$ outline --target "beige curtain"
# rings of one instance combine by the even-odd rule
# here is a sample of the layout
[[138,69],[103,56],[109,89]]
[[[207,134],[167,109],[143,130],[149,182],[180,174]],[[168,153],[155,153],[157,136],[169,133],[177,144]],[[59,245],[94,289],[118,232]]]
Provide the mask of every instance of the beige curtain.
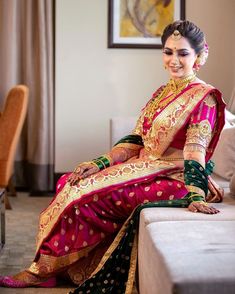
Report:
[[54,0],[0,0],[0,42],[1,46],[0,53],[0,109],[3,104],[4,97],[11,87],[17,84],[26,84],[29,88],[29,101],[28,112],[17,153],[15,167],[15,174],[16,186],[26,187],[35,192],[42,191],[48,191],[53,189],[54,161]]

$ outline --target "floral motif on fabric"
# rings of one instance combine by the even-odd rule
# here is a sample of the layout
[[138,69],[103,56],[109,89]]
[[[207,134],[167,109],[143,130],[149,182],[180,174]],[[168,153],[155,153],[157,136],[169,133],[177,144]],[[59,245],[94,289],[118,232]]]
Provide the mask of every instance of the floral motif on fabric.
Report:
[[88,203],[93,200],[94,194],[109,186],[111,190],[114,184],[116,186],[120,185],[124,186],[137,180],[143,181],[145,176],[148,181],[148,177],[160,174],[165,174],[169,171],[173,171],[178,168],[171,162],[143,160],[144,159],[137,159],[130,163],[119,164],[106,169],[96,174],[90,176],[80,181],[78,185],[74,186],[70,186],[68,182],[61,192],[57,195],[56,200],[52,202],[50,206],[40,215],[40,225],[37,240],[37,250],[38,250],[42,242],[57,221],[61,213],[67,207],[75,201],[79,201]]
[[209,121],[208,120],[204,120],[197,124],[190,124],[187,131],[186,144],[198,144],[204,147],[205,148],[207,147],[211,139],[211,126]]

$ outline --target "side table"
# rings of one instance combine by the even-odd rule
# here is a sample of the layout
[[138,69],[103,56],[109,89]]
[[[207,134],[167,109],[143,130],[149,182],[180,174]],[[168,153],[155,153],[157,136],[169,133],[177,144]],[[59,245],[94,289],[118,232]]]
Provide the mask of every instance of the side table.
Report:
[[5,243],[5,191],[6,193],[5,189],[0,188],[0,250],[2,249]]

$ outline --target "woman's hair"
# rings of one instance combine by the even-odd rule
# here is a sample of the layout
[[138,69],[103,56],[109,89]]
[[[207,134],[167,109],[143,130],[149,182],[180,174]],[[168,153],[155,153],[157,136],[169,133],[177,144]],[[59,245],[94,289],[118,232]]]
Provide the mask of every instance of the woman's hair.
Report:
[[199,54],[204,50],[205,46],[205,36],[203,32],[193,23],[189,21],[184,20],[184,21],[180,20],[172,23],[167,26],[164,30],[161,39],[163,47],[164,47],[167,39],[172,35],[175,30],[178,30],[182,36],[186,38],[190,44],[193,49],[194,49],[196,54]]

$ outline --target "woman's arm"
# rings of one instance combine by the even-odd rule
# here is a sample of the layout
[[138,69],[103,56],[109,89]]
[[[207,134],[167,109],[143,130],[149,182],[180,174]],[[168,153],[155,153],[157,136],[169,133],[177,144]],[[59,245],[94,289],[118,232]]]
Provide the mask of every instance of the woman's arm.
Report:
[[[190,211],[196,212],[200,212],[212,214],[219,212],[218,210],[212,207],[208,206],[205,201],[207,186],[207,177],[204,172],[205,166],[205,158],[206,150],[210,142],[212,135],[213,129],[215,125],[216,119],[216,101],[213,95],[208,95],[208,97],[203,101],[199,107],[197,112],[192,115],[188,128],[187,132],[186,141],[184,148],[184,159],[186,163],[184,172],[185,174],[185,180],[186,186],[189,192],[188,195],[190,195],[191,203],[188,207]],[[197,172],[192,175],[190,170],[186,170],[188,169],[195,170],[188,163],[192,162],[199,163]],[[192,183],[190,183],[190,179],[192,179]],[[196,180],[194,182],[192,177]]]
[[83,179],[101,170],[118,163],[124,162],[131,158],[131,157],[138,156],[139,152],[143,145],[142,138],[138,135],[130,135],[121,139],[111,150],[111,151],[93,160],[88,162],[84,162],[78,165],[68,179],[71,185],[75,185],[80,179]]

